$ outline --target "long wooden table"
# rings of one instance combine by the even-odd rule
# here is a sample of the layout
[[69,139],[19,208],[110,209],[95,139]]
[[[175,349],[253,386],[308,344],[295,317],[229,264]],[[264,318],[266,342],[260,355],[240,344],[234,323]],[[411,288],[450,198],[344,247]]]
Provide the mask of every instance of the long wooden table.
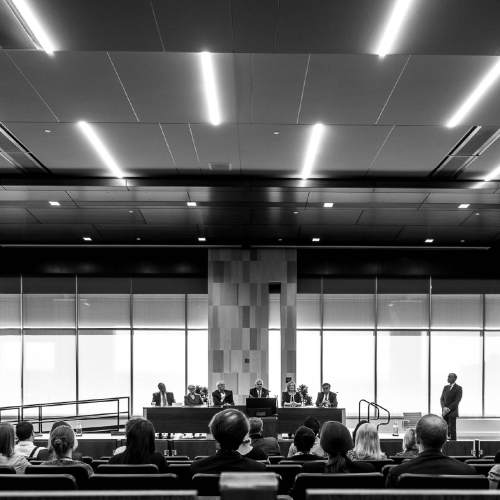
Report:
[[[143,407],[143,416],[152,422],[157,432],[166,433],[208,433],[208,424],[214,415],[224,409],[220,407],[152,407]],[[339,421],[345,424],[345,408],[319,408],[311,407],[277,408],[277,417],[265,417],[265,435],[275,435],[279,433],[293,433],[303,423],[306,418],[311,416],[316,418],[322,423],[329,420]],[[245,412],[246,406],[235,406],[231,407]],[[275,425],[271,425],[274,420]]]

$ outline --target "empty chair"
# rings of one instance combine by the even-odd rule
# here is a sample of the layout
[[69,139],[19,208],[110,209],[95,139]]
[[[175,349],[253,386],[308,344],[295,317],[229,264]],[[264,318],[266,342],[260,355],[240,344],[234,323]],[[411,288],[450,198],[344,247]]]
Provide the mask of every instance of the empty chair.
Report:
[[0,475],[3,474],[16,474],[16,472],[14,468],[9,466],[3,465],[1,465],[0,468]]
[[107,460],[103,460],[97,459],[99,460],[93,460],[92,464],[90,464],[93,469],[94,473],[95,473],[100,465],[104,465],[109,463],[108,462]]
[[469,459],[465,460],[465,463],[472,465],[477,464],[489,464],[494,465],[494,460],[492,459],[486,459],[482,458],[484,459]]
[[88,484],[88,489],[95,490],[158,490],[179,489],[177,476],[168,473],[166,474],[97,474],[91,477]]
[[190,460],[182,461],[173,461],[167,460],[166,462],[167,464],[167,469],[168,467],[168,466],[178,464],[188,464],[190,465],[194,462]]
[[390,465],[394,465],[396,463],[392,460],[390,459],[386,459],[384,460],[363,460],[363,462],[369,463],[373,465],[375,467],[375,471],[380,473],[384,466]]
[[97,474],[158,474],[159,472],[158,467],[154,464],[101,464],[97,469]]
[[21,490],[25,491],[54,490],[77,490],[77,485],[75,479],[73,476],[66,474],[44,474],[28,475],[4,474],[0,476],[0,490],[7,491],[17,491]]
[[302,465],[296,463],[288,464],[283,464],[272,464],[266,466],[266,472],[273,472],[280,476],[279,487],[278,494],[283,495],[288,495],[294,483],[296,477],[302,470]]
[[179,488],[183,489],[187,489],[191,488],[191,481],[192,477],[191,468],[191,463],[169,463],[167,469],[168,473],[175,474],[178,478]]
[[47,474],[52,475],[56,474],[63,475],[71,475],[75,480],[79,488],[85,488],[88,482],[89,476],[87,468],[82,465],[75,464],[75,465],[60,466],[58,465],[41,465],[35,466],[31,465],[26,468],[25,475],[38,475]]
[[269,455],[268,460],[270,464],[277,464],[286,459],[286,457],[279,455],[273,455],[275,456],[270,456]]
[[198,490],[198,496],[220,496],[220,490],[219,486],[220,476],[219,474],[211,474],[197,473],[192,478],[192,488]]
[[189,461],[190,459],[190,457],[186,455],[176,455],[174,456],[168,456],[164,458],[168,461]]
[[489,489],[489,483],[486,477],[479,475],[444,475],[416,474],[404,473],[399,476],[397,484],[398,488],[405,489]]

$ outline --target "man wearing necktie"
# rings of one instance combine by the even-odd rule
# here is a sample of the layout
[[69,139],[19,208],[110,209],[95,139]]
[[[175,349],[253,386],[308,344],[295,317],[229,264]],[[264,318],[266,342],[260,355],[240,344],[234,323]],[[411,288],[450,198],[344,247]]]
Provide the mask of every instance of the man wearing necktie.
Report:
[[249,393],[250,397],[255,398],[265,398],[269,397],[269,390],[263,387],[263,380],[258,378],[255,382],[255,387],[250,389]]
[[233,394],[231,390],[225,390],[225,381],[217,381],[217,390],[212,393],[213,406],[227,406],[234,405]]
[[159,392],[155,392],[152,399],[153,405],[158,406],[172,406],[175,401],[174,396],[172,392],[167,392],[166,387],[164,383],[160,382],[158,385]]
[[450,440],[457,440],[456,429],[456,420],[459,415],[458,412],[458,407],[463,395],[462,387],[456,384],[457,376],[455,373],[449,373],[448,378],[448,385],[444,386],[440,400],[442,411],[442,415],[448,426],[448,435]]
[[318,393],[316,401],[316,407],[337,407],[338,404],[336,394],[335,392],[331,392],[331,387],[329,383],[322,383],[322,392]]

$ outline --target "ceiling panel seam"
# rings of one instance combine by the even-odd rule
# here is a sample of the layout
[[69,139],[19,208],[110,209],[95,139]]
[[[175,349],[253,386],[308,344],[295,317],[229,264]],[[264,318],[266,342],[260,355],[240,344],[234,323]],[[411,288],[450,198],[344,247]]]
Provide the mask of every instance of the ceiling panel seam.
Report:
[[198,164],[202,163],[200,161],[200,159],[198,153],[198,152],[195,141],[194,135],[192,131],[191,125],[188,121],[188,127],[190,134],[194,150],[197,158]]
[[301,92],[298,109],[297,115],[296,124],[299,124],[300,119],[300,115],[302,106],[303,98],[307,81],[308,74],[311,55],[309,53],[307,58],[305,70],[304,74],[304,78]]
[[150,0],[150,5],[158,36],[161,44],[162,50],[162,51],[166,51],[165,45],[163,39],[160,28],[157,15],[155,9],[154,10],[153,0]]
[[167,139],[166,135],[161,123],[158,123],[158,125],[162,134],[165,144],[172,159],[175,168],[177,166],[176,161],[175,159],[169,143]]
[[365,176],[368,174],[377,160],[382,151],[382,150],[392,134],[396,127],[395,125],[392,125],[386,136],[377,150],[366,172],[365,171]]

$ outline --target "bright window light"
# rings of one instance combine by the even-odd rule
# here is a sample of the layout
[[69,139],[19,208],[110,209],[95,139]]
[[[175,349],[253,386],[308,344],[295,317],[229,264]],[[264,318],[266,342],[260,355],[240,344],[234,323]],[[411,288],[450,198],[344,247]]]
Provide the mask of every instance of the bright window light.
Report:
[[406,17],[414,0],[395,0],[393,8],[378,45],[376,52],[381,58],[385,57],[392,49],[396,38],[400,31]]
[[188,201],[187,204],[188,207],[196,207],[197,205],[198,204],[194,201]]
[[31,33],[29,35],[33,35],[35,44],[46,52],[47,54],[52,56],[56,48],[53,42],[38,18],[26,0],[10,0],[12,6],[15,13],[22,18],[23,24],[25,24]]
[[461,209],[465,209],[469,208],[470,204],[466,203],[462,203],[464,204],[459,204],[458,208]]
[[427,238],[426,240],[425,238],[425,243],[430,244],[434,242],[434,239],[432,238]]
[[331,208],[335,205],[334,204],[333,202],[325,202],[324,204],[323,202],[323,207],[326,208]]
[[446,124],[447,128],[452,128],[460,124],[466,116],[492,86],[496,81],[500,75],[500,57],[495,64],[490,69],[458,109],[452,116]]
[[204,51],[200,53],[200,57],[202,69],[204,89],[210,123],[215,126],[219,125],[221,122],[221,115],[216,83],[215,78],[215,74],[212,53]]
[[313,125],[308,142],[302,170],[301,177],[304,180],[308,179],[313,167],[318,153],[321,140],[324,133],[325,126],[321,123],[317,123]]
[[49,204],[52,206],[60,206],[60,202],[56,201],[49,201]]
[[105,145],[97,134],[92,126],[87,121],[79,121],[77,124],[80,130],[106,166],[107,166],[114,175],[119,178],[123,178],[124,176],[119,166]]

